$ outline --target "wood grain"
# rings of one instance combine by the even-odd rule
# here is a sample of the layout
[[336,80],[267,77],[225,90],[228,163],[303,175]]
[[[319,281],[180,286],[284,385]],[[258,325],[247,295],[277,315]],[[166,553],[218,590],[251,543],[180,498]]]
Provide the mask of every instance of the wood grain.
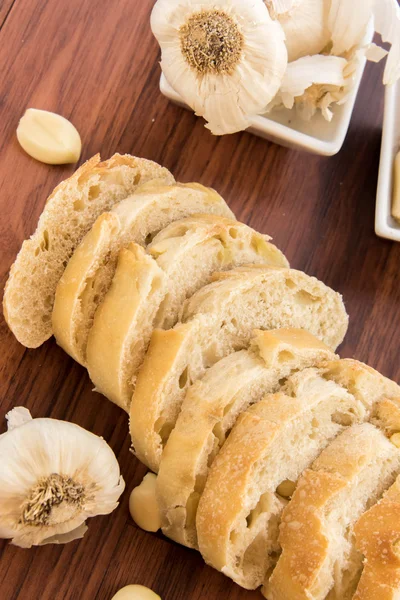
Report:
[[1,29],[10,13],[13,6],[15,2],[15,0],[3,0],[0,4],[0,29]]
[[[400,246],[375,237],[373,227],[382,117],[382,66],[368,65],[346,144],[338,156],[327,159],[290,151],[243,133],[219,139],[211,136],[200,119],[168,103],[159,93],[158,49],[148,26],[152,0],[97,0],[95,8],[90,0],[16,0],[10,12],[11,0],[4,0],[0,6],[1,43],[0,150],[0,282],[2,286],[23,239],[33,232],[46,198],[56,184],[74,171],[72,166],[52,168],[38,163],[26,156],[16,143],[15,130],[23,111],[30,106],[57,111],[72,120],[82,134],[83,160],[100,151],[105,158],[118,151],[151,158],[169,167],[180,181],[196,180],[218,189],[241,220],[272,236],[294,266],[318,277],[343,293],[352,322],[341,355],[355,356],[400,381],[398,354],[400,290],[399,279]],[[129,492],[146,471],[130,454],[127,419],[119,409],[92,391],[87,374],[51,341],[36,351],[26,350],[18,344],[0,318],[0,421],[12,406],[25,404],[35,416],[49,416],[73,421],[104,437],[116,452],[128,488],[113,516],[92,519],[87,536],[79,543],[25,550],[0,542],[0,593],[2,600],[108,600],[121,586],[137,582],[153,588],[165,600],[243,600],[260,597],[259,592],[245,592],[204,564],[198,554],[175,545],[161,536],[142,533],[130,520],[127,507]]]

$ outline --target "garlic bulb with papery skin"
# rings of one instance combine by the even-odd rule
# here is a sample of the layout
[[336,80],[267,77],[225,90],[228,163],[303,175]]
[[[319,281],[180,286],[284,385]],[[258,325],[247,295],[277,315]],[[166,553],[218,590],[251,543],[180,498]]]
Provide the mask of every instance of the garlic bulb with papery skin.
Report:
[[119,498],[125,487],[116,458],[112,450],[103,439],[72,423],[46,418],[32,419],[26,408],[15,408],[7,415],[8,431],[0,436],[0,537],[10,539],[12,544],[25,548],[52,543],[65,543],[83,537],[87,529],[85,522],[87,518],[110,513],[117,507]]
[[305,56],[319,54],[329,44],[331,36],[328,26],[328,19],[330,7],[330,0],[288,0],[282,4],[282,1],[277,3],[276,0],[266,0],[266,4],[270,11],[272,17],[276,19],[284,30],[289,63]]
[[207,127],[216,135],[232,133],[245,129],[250,125],[250,118],[262,112],[278,91],[287,65],[287,55],[283,31],[279,24],[272,20],[263,0],[158,0],[153,9],[151,20],[152,30],[160,45],[162,53],[161,67],[170,84],[196,113],[208,121]]
[[296,110],[307,121],[320,109],[325,119],[329,121],[333,117],[329,107],[333,102],[337,102],[343,97],[346,84],[346,75],[345,70],[348,64],[345,58],[334,56],[316,55],[301,58],[289,64],[280,89],[279,93],[271,104],[269,110],[276,106],[282,105],[290,109],[296,106]]
[[381,34],[383,41],[391,44],[391,48],[388,56],[383,80],[384,84],[392,84],[400,78],[400,7],[396,0],[331,0],[331,6],[329,14],[328,25],[330,29],[333,44],[332,49],[332,54],[342,54],[352,50],[361,44],[366,32],[369,21],[373,18],[375,31]]

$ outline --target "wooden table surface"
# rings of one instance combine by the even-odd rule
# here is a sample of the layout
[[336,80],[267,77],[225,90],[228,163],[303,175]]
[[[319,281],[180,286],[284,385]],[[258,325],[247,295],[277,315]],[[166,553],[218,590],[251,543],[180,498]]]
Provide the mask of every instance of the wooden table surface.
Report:
[[[159,92],[158,48],[148,25],[153,0],[1,0],[0,5],[0,250],[0,283],[2,288],[21,242],[33,232],[47,196],[56,184],[73,172],[74,166],[50,167],[30,159],[18,146],[15,133],[19,118],[28,106],[56,111],[71,119],[81,133],[83,144],[82,161],[99,151],[105,159],[117,151],[150,158],[168,167],[180,181],[198,181],[219,190],[240,219],[272,237],[294,266],[318,277],[342,293],[351,318],[349,332],[341,350],[342,357],[354,356],[400,381],[398,353],[400,292],[399,281],[400,246],[374,236],[374,214],[383,109],[382,66],[369,65],[361,88],[347,141],[337,157],[321,158],[288,150],[244,133],[219,139],[211,136],[199,118],[170,104]],[[92,519],[84,540],[66,545],[23,550],[0,541],[0,599],[5,600],[108,600],[122,586],[136,582],[151,587],[165,600],[243,600],[261,597],[258,592],[245,592],[202,562],[200,556],[157,535],[146,534],[135,526],[128,515],[128,493],[142,478],[146,469],[130,454],[127,418],[123,412],[93,391],[87,373],[50,340],[38,350],[27,350],[18,344],[0,317],[0,432],[4,431],[4,414],[17,404],[28,407],[34,417],[44,416],[70,420],[104,437],[116,452],[127,486],[120,507],[110,516]]]

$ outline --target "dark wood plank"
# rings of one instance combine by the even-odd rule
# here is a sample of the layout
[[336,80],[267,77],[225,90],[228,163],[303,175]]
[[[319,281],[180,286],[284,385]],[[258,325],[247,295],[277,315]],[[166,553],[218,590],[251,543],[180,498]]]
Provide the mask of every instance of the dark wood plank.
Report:
[[10,13],[13,6],[15,2],[15,0],[3,0],[0,4],[0,30]]
[[[343,293],[351,318],[350,330],[342,349],[342,356],[356,356],[399,381],[398,349],[400,288],[398,281],[400,246],[375,237],[373,227],[382,115],[381,66],[368,65],[347,141],[340,155],[327,159],[290,151],[244,133],[215,139],[192,114],[168,103],[159,93],[158,49],[148,26],[152,0],[97,0],[95,10],[90,0],[18,0],[10,13],[11,0],[2,0],[0,18],[9,13],[0,32],[1,55],[0,148],[0,282],[2,286],[23,239],[32,233],[47,196],[55,185],[73,171],[73,166],[53,168],[34,162],[20,150],[15,137],[17,122],[28,106],[58,111],[76,123],[84,143],[83,160],[100,150],[105,158],[116,151],[146,156],[166,165],[182,181],[194,180],[216,187],[243,221],[272,236],[295,266],[317,276]],[[165,600],[243,600],[260,597],[258,592],[246,592],[203,564],[200,556],[161,537],[143,533],[131,523],[127,508],[129,492],[146,471],[130,454],[126,415],[93,392],[85,371],[66,356],[52,340],[36,351],[25,350],[15,340],[0,317],[0,421],[12,406],[25,404],[35,416],[48,416],[71,420],[105,437],[117,454],[127,486],[120,508],[111,516],[94,519],[84,540],[62,547],[46,547],[25,551],[0,542],[0,587],[2,600],[77,600],[107,600],[123,585],[135,582],[153,587]]]

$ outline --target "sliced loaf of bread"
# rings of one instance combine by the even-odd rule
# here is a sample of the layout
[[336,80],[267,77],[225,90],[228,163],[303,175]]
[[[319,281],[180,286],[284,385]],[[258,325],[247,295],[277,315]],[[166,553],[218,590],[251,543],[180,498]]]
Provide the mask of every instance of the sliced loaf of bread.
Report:
[[364,555],[364,563],[361,577],[352,600],[399,600],[400,594],[400,476],[395,482],[384,495],[381,501],[373,506],[365,513],[361,517],[354,527],[354,531],[356,548]]
[[139,187],[134,194],[115,205],[110,212],[101,215],[74,252],[57,286],[52,319],[53,330],[58,344],[76,360],[85,366],[86,360],[86,348],[89,332],[93,324],[94,315],[109,289],[115,272],[119,250],[133,241],[145,247],[157,233],[172,222],[185,216],[200,212],[235,218],[224,201],[214,190],[195,184],[183,184],[165,185],[160,182],[150,182]]
[[209,469],[215,457],[223,445],[239,414],[268,393],[275,392],[285,378],[295,371],[314,366],[321,361],[335,358],[334,354],[321,342],[304,330],[288,329],[255,332],[249,349],[236,352],[219,361],[207,371],[204,377],[189,388],[176,424],[169,438],[162,455],[157,482],[158,499],[162,517],[162,527],[164,534],[178,542],[190,547],[197,548],[197,537],[195,523],[197,506],[206,482]]
[[[362,554],[356,549],[353,528],[365,510],[378,501],[384,491],[393,484],[400,472],[400,450],[387,439],[385,435],[371,424],[365,423],[348,429],[327,447],[300,479],[292,499],[283,513],[279,537],[282,548],[282,554],[274,571],[264,588],[265,596],[269,600],[325,600],[351,600],[355,593],[363,563]],[[373,537],[373,530],[380,527],[379,521],[368,534]],[[379,545],[373,551],[379,553]]]
[[186,321],[167,331],[154,330],[147,355],[139,372],[130,410],[130,427],[133,446],[140,460],[157,473],[163,448],[175,424],[188,387],[203,376],[207,368],[231,353],[248,347],[254,328],[266,330],[292,327],[307,330],[334,350],[341,341],[347,329],[348,319],[341,296],[314,278],[296,270],[264,267],[250,267],[227,272],[219,276],[218,280],[200,289],[184,305],[182,316]]
[[117,154],[101,164],[99,155],[94,157],[82,166],[68,179],[60,184],[49,197],[38,223],[36,231],[29,240],[25,241],[11,269],[4,293],[3,304],[5,318],[10,328],[20,343],[31,348],[37,348],[52,335],[51,317],[56,287],[70,257],[85,234],[89,231],[97,217],[116,203],[134,192],[139,184],[154,179],[159,179],[167,183],[173,183],[174,179],[168,170],[151,161],[130,156]]
[[281,514],[303,470],[309,466],[329,443],[349,424],[365,421],[365,407],[345,389],[334,383],[317,376],[317,369],[309,368],[292,376],[278,393],[269,395],[243,413],[238,419],[221,451],[212,464],[198,509],[196,522],[199,548],[206,562],[224,573],[246,589],[254,589],[263,583],[266,576],[273,568],[279,552],[278,533]]
[[[127,411],[129,407],[124,399],[130,400],[130,392],[126,389],[130,384],[129,376],[138,368],[153,327],[153,321],[160,303],[165,294],[166,286],[166,275],[140,245],[131,243],[120,251],[117,268],[109,290],[95,314],[93,326],[90,332],[87,347],[87,363],[89,375],[95,384],[95,389]],[[115,377],[109,377],[110,371]]]
[[[233,220],[213,215],[201,215],[173,223],[164,230],[155,239],[150,251],[154,256],[154,261],[158,268],[162,270],[166,278],[165,293],[155,296],[149,309],[154,324],[154,308],[153,301],[158,300],[157,316],[162,319],[167,318],[175,324],[178,317],[179,308],[186,297],[208,282],[215,269],[223,267],[227,268],[249,262],[271,262],[287,264],[285,257],[260,234],[243,224]],[[119,287],[119,295],[111,294],[116,306],[113,311],[110,294],[105,295],[109,314],[115,314],[114,319],[120,332],[120,343],[125,349],[130,348],[130,354],[123,350],[116,352],[122,362],[115,361],[110,364],[105,374],[103,370],[104,360],[102,354],[107,352],[108,329],[96,314],[88,337],[87,362],[92,379],[98,390],[114,389],[113,396],[107,396],[121,406],[129,407],[135,383],[135,378],[150,339],[152,328],[146,328],[147,335],[136,319],[136,312],[131,316],[134,320],[131,324],[126,316],[130,314],[131,304],[130,296],[123,287]],[[120,278],[120,283],[127,282],[128,288],[132,285],[130,279],[137,277],[135,265],[130,262],[119,266],[119,273],[125,267],[124,279]],[[148,301],[147,296],[142,296],[144,314]],[[97,375],[101,377],[102,385],[98,384]],[[122,326],[126,328],[124,337],[122,333]],[[114,395],[118,388],[119,396]],[[148,260],[153,260],[149,254]]]

